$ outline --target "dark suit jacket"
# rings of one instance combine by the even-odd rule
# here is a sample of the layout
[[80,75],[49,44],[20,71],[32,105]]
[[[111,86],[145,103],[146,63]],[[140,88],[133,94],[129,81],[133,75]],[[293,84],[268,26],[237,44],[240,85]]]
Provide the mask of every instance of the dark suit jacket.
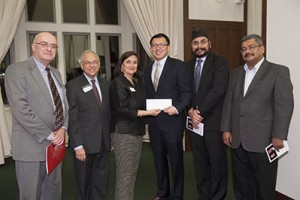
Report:
[[[46,155],[46,147],[52,142],[46,139],[54,129],[55,125],[55,113],[54,104],[52,100],[51,93],[32,56],[31,58],[23,62],[14,64],[8,67],[6,71],[5,83],[6,93],[13,113],[12,126],[12,139],[13,159],[21,161],[45,161]],[[65,89],[59,72],[54,67],[49,67],[54,77],[57,81],[63,92],[64,120],[63,126],[68,127],[68,103],[65,94]]]
[[223,102],[229,78],[229,71],[228,62],[225,58],[215,55],[209,52],[203,66],[203,69],[201,73],[201,77],[197,93],[195,90],[194,81],[194,73],[196,58],[193,59],[187,62],[187,66],[189,70],[190,79],[193,80],[192,83],[191,88],[193,88],[193,95],[192,102],[189,106],[194,108],[198,107],[201,116],[204,117],[203,121],[205,130],[214,131],[219,130],[220,126],[221,115]]
[[241,66],[233,71],[232,71],[229,84],[224,103],[222,116],[221,131],[230,131],[232,134],[232,148],[237,148],[241,143],[244,149],[251,152],[264,152],[266,146],[270,144],[272,138],[288,139],[287,138],[288,131],[294,105],[293,94],[293,87],[290,78],[289,69],[284,66],[268,62],[267,60],[264,60],[251,83],[245,96],[243,95],[245,74],[244,66]]
[[69,145],[71,149],[73,149],[78,146],[82,144],[85,149],[86,153],[99,153],[102,142],[102,138],[105,141],[106,149],[110,151],[110,146],[111,144],[109,130],[110,112],[109,91],[110,83],[105,79],[97,76],[101,90],[102,98],[102,102],[101,107],[99,104],[95,95],[94,94],[92,88],[89,92],[84,92],[82,88],[85,86],[90,84],[83,74],[82,75],[68,82],[66,85],[68,102],[70,107],[69,112],[69,125],[68,129],[69,139]]
[[145,135],[145,122],[144,118],[138,117],[137,114],[138,110],[145,110],[145,93],[144,82],[142,79],[138,79],[133,86],[130,81],[123,75],[121,74],[113,80],[110,89],[110,95],[112,114],[111,126],[112,132],[115,132],[124,134]]
[[192,94],[190,86],[190,81],[187,69],[182,61],[174,58],[168,57],[166,61],[162,72],[160,77],[158,86],[157,91],[155,91],[152,82],[151,74],[152,70],[153,62],[145,69],[146,99],[172,99],[172,105],[177,109],[179,113],[178,115],[170,116],[162,112],[156,117],[148,117],[149,130],[154,129],[159,129],[165,131],[181,131],[185,128],[185,124],[186,116],[185,110],[187,106],[190,102]]

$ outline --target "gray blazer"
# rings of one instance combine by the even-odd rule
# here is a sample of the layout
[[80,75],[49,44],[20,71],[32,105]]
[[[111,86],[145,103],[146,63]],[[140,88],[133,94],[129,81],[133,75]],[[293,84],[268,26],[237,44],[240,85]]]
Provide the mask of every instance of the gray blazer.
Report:
[[[52,95],[48,88],[46,83],[42,76],[32,57],[25,61],[11,65],[6,69],[5,80],[5,87],[8,100],[13,113],[12,126],[12,155],[15,160],[24,161],[45,161],[46,153],[46,146],[51,143],[47,138],[54,129],[55,125],[55,114],[54,105],[51,96]],[[52,73],[54,77],[58,82],[63,91],[64,120],[64,127],[68,127],[68,105],[65,93],[65,89],[59,72],[55,68],[50,67]]]
[[243,96],[245,72],[243,65],[232,71],[223,107],[221,126],[221,131],[230,131],[232,134],[232,148],[237,148],[241,143],[245,150],[252,152],[264,152],[265,147],[271,143],[272,138],[287,139],[289,126],[293,111],[294,106],[293,93],[293,87],[290,78],[289,69],[284,66],[268,62],[267,60],[264,60],[249,87],[245,96]]

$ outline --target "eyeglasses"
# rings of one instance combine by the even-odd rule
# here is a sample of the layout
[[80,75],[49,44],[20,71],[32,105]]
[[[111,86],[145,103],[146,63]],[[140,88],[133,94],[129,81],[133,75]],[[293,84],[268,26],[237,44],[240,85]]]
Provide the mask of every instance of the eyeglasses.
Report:
[[193,45],[195,46],[204,45],[208,43],[208,40],[203,40],[199,41],[193,41],[192,44]]
[[93,61],[83,61],[82,63],[85,65],[95,65],[99,63],[100,62],[95,60]]
[[253,45],[250,45],[247,47],[241,49],[240,52],[242,53],[246,53],[248,49],[251,53],[252,52],[258,47],[263,46],[261,45],[251,44]]
[[42,41],[43,42],[36,43],[34,43],[39,45],[44,49],[46,49],[50,47],[52,49],[58,49],[58,46],[55,44],[50,44],[46,42]]
[[151,48],[159,48],[157,47],[162,48],[163,48],[169,45],[170,44],[162,43],[158,43],[160,44],[153,43],[152,45],[151,43]]

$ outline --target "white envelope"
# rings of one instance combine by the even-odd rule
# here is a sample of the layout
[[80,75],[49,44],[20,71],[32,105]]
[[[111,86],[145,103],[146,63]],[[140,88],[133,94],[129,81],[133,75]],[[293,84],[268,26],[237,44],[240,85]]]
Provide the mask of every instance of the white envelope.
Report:
[[163,110],[164,109],[170,106],[172,106],[172,99],[146,99],[146,110],[157,109]]

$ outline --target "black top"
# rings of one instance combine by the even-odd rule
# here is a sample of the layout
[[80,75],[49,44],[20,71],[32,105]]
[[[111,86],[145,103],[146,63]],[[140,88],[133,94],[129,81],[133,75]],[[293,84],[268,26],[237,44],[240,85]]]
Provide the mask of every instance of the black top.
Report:
[[112,116],[111,125],[111,132],[115,132],[124,134],[145,135],[145,122],[143,118],[137,116],[138,110],[145,110],[145,94],[144,83],[143,79],[136,79],[134,85],[122,74],[113,80],[110,89],[110,95]]

